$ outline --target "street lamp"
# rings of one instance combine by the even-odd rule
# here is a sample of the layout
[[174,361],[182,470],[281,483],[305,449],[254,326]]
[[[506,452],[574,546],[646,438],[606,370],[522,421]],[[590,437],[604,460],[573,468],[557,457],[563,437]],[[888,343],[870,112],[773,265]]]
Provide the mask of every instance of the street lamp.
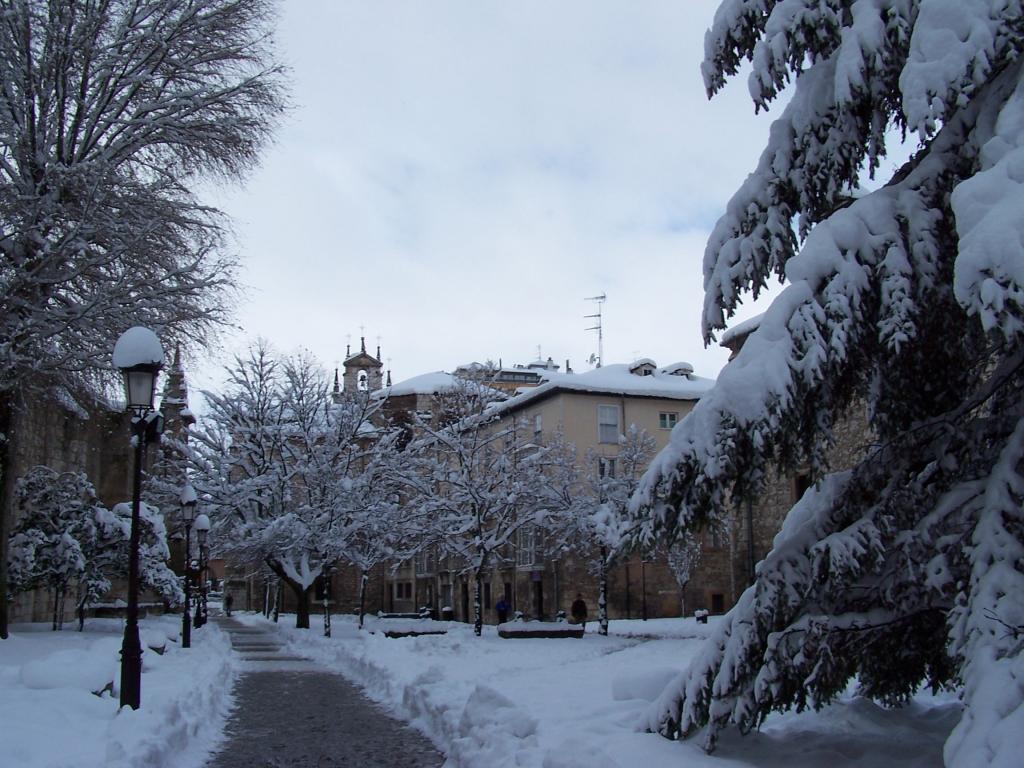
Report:
[[181,518],[185,528],[184,579],[184,589],[185,597],[182,621],[182,648],[191,648],[191,620],[190,611],[191,589],[191,558],[190,535],[191,528],[196,517],[197,497],[194,489],[189,482],[182,489],[180,497],[181,509]]
[[135,455],[129,559],[127,614],[121,653],[120,705],[139,709],[141,696],[141,667],[142,651],[138,626],[139,558],[141,488],[143,453],[147,440],[157,436],[160,428],[160,418],[152,411],[157,377],[163,363],[163,351],[158,338],[152,330],[137,325],[123,333],[115,344],[113,352],[113,365],[123,373],[128,408],[134,415],[132,426]]
[[199,549],[197,565],[197,587],[199,591],[197,595],[197,604],[195,613],[194,626],[198,628],[206,624],[206,586],[204,573],[206,562],[206,545],[210,524],[209,517],[205,514],[200,514],[195,520],[194,526],[196,530]]

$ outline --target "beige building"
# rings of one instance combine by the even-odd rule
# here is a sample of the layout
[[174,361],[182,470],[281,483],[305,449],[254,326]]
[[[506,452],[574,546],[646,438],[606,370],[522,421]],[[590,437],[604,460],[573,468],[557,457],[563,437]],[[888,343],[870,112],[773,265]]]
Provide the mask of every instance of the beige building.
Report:
[[[615,472],[620,448],[619,437],[633,425],[646,431],[656,441],[655,453],[666,445],[672,429],[692,408],[698,398],[714,384],[712,380],[696,376],[688,363],[660,367],[644,358],[628,365],[611,365],[578,374],[561,373],[553,366],[547,368],[540,383],[490,408],[500,420],[515,419],[533,431],[540,442],[559,434],[576,448],[579,463],[595,456],[602,472]],[[596,615],[596,581],[574,557],[555,554],[539,532],[526,526],[519,531],[503,562],[484,579],[482,598],[485,622],[497,621],[494,606],[502,595],[513,611],[519,610],[531,618],[552,618],[561,610],[567,611],[579,592]],[[455,619],[471,621],[473,585],[458,563],[427,551],[413,561],[402,565],[387,581],[382,595],[383,611],[412,613],[426,606],[440,616],[444,607],[451,608]],[[681,615],[681,590],[662,561],[653,555],[649,559],[637,556],[616,567],[609,578],[609,614],[614,619]],[[398,383],[387,393],[386,411],[399,422],[401,413],[413,410],[434,417],[439,395],[457,385],[454,375],[437,372]],[[727,584],[714,584],[705,579],[705,594],[689,596],[688,609],[724,603]]]

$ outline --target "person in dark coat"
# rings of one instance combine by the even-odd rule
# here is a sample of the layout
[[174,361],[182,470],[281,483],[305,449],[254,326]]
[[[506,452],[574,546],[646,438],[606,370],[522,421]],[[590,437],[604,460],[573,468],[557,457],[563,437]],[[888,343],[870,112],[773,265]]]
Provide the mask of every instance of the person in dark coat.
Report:
[[226,615],[230,618],[233,604],[233,597],[229,592],[224,598],[224,604]]
[[505,623],[508,619],[509,605],[503,596],[495,604],[495,611],[496,611],[499,623]]
[[572,623],[582,625],[584,631],[588,615],[587,606],[579,592],[571,606],[571,611]]

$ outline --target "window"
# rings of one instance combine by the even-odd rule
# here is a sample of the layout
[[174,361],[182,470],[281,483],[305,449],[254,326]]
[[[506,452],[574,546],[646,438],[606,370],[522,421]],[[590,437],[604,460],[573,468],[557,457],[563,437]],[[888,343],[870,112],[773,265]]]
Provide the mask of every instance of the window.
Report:
[[662,429],[672,429],[676,424],[678,420],[678,412],[661,412],[659,415],[659,427]]
[[608,443],[617,444],[619,439],[620,432],[619,423],[619,410],[618,406],[605,405],[598,405],[598,422],[599,430],[598,439],[599,443]]
[[724,607],[725,603],[723,594],[717,593],[711,594],[711,613],[716,615],[724,613],[725,609]]
[[395,599],[400,600],[412,600],[412,582],[398,582],[394,584],[395,590]]
[[436,569],[436,560],[434,550],[428,547],[417,553],[415,557],[415,571],[417,575],[429,575],[434,573]]
[[615,477],[616,459],[607,457],[598,457],[598,477],[602,479]]
[[536,560],[536,531],[534,525],[530,524],[526,524],[520,528],[517,533],[517,565],[533,565]]

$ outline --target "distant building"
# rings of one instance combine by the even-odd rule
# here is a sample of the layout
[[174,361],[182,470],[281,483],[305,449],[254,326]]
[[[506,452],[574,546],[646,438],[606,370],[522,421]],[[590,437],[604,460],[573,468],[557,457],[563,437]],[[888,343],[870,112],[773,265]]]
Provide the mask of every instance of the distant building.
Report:
[[[538,360],[524,365],[518,364],[511,367],[504,367],[500,361],[496,366],[493,362],[481,363],[471,363],[457,367],[453,375],[464,379],[477,381],[510,395],[516,394],[519,390],[538,386],[563,371],[549,356],[546,361]],[[564,374],[574,373],[566,360]]]
[[[579,374],[559,373],[555,365],[537,371],[541,382],[490,408],[496,418],[524,420],[541,442],[559,433],[576,446],[579,461],[585,461],[589,450],[602,462],[603,471],[613,471],[619,448],[619,437],[633,424],[645,430],[661,449],[675,425],[714,382],[695,375],[691,365],[682,362],[660,368],[649,358],[628,365],[612,365]],[[567,611],[577,592],[581,592],[596,614],[596,584],[582,564],[571,556],[550,556],[539,531],[525,526],[499,566],[484,579],[482,599],[485,622],[498,620],[493,606],[502,595],[512,608],[537,618],[553,618],[559,610]],[[447,606],[458,620],[471,621],[472,584],[461,563],[427,550],[412,561],[401,565],[387,581],[384,611],[411,612],[427,606],[438,613]],[[680,589],[662,562],[637,555],[614,569],[609,579],[609,612],[612,619],[681,615]],[[412,407],[423,415],[436,408],[437,396],[456,385],[454,375],[435,372],[394,385],[386,408]],[[693,600],[693,608],[710,606],[718,593],[710,591]],[[725,591],[725,585],[710,585],[708,589]],[[391,402],[392,398],[414,398],[403,402]]]

